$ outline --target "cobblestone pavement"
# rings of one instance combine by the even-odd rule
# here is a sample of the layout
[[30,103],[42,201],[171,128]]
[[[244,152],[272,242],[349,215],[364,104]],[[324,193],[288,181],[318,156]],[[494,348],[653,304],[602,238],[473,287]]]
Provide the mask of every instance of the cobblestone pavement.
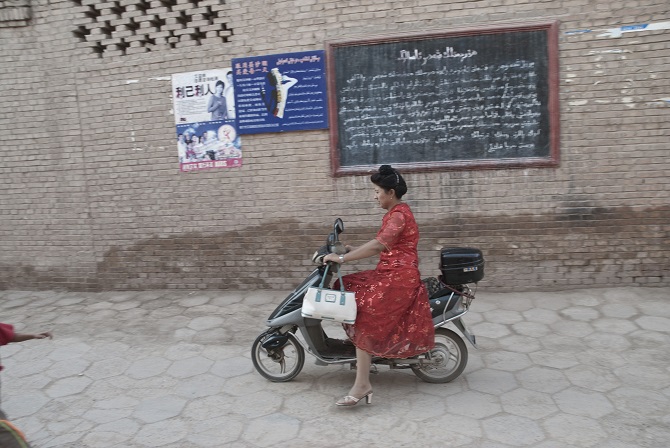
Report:
[[152,447],[181,448],[216,447],[525,447],[550,448],[579,447],[642,447],[667,448],[670,444],[670,288],[627,288],[498,294],[481,290],[464,319],[477,338],[479,350],[469,346],[470,360],[464,373],[450,384],[425,384],[409,371],[379,367],[379,374],[372,377],[375,393],[373,403],[343,409],[334,406],[335,399],[346,393],[355,375],[347,366],[316,366],[309,354],[302,372],[290,383],[271,383],[255,372],[249,355],[252,342],[264,328],[265,319],[286,294],[280,292],[176,291],[83,293],[0,291],[0,321],[14,324],[19,332],[53,330],[55,338],[2,346],[2,408],[36,448],[59,447]]

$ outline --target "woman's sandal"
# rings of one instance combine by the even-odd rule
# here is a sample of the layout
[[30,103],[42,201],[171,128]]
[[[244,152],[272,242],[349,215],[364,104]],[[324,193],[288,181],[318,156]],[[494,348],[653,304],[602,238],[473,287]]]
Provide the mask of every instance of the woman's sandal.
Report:
[[373,392],[372,389],[362,396],[358,397],[348,395],[342,398],[336,402],[336,406],[353,406],[355,405],[364,398],[366,399],[366,404],[371,404]]

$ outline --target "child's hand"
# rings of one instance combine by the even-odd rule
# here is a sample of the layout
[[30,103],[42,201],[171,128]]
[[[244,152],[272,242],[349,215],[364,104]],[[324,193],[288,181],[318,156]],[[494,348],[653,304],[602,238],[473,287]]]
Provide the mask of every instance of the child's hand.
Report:
[[44,333],[34,334],[33,337],[35,339],[47,339],[45,338],[52,339],[53,337],[53,336],[51,332],[42,332]]

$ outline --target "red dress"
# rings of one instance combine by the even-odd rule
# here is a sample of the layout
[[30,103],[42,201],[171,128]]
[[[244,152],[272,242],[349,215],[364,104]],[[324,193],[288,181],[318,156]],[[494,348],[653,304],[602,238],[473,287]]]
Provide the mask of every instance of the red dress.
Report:
[[380,260],[375,270],[369,270],[343,276],[344,289],[356,292],[357,314],[355,325],[344,325],[345,331],[355,346],[375,356],[390,358],[407,358],[423,353],[434,347],[434,330],[426,288],[421,281],[418,265],[417,247],[419,236],[418,227],[408,204],[400,203],[387,212],[383,219],[382,226],[375,238],[387,248],[380,254]]

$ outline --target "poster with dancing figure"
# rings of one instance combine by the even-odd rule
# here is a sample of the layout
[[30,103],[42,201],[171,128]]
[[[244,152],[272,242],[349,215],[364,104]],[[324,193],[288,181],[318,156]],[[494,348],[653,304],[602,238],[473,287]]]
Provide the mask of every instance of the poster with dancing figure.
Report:
[[328,128],[326,84],[325,79],[325,52],[321,50],[241,58],[232,59],[235,88],[235,97],[239,134],[245,134],[320,129]]
[[240,137],[237,129],[235,99],[234,93],[235,89],[232,68],[172,74],[173,105],[176,129],[177,151],[181,171],[186,172],[214,168],[230,168],[242,166],[242,155]]

